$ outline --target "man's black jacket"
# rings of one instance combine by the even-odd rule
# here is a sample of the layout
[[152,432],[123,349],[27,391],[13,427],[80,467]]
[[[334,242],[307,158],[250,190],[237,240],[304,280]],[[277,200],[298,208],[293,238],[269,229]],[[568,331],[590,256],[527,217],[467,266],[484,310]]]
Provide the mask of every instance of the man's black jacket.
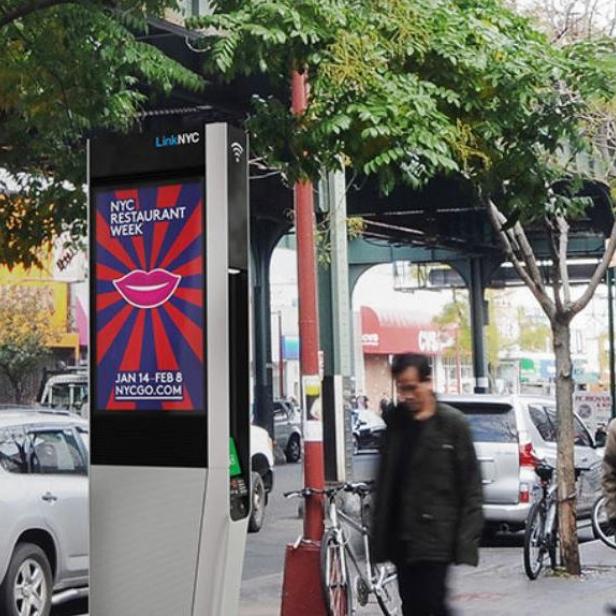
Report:
[[[452,562],[477,566],[479,541],[483,524],[481,474],[467,420],[462,413],[449,406],[437,403],[436,413],[423,427],[411,454],[405,446],[405,437],[409,411],[403,406],[391,407],[383,417],[387,425],[382,443],[380,464],[375,493],[372,538],[373,557],[376,562],[403,560],[408,563],[420,561]],[[412,494],[411,507],[407,509],[410,519],[403,520],[407,536],[403,546],[398,531],[397,513],[401,503],[400,486],[405,484]],[[399,473],[410,473],[403,482]]]

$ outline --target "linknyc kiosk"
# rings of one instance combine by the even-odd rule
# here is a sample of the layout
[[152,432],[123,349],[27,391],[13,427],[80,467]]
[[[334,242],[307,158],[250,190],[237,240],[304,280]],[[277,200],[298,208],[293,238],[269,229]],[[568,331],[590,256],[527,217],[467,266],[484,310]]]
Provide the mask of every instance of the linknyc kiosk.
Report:
[[247,146],[244,133],[224,123],[196,124],[186,116],[156,132],[96,138],[89,143],[91,348],[90,616],[232,616],[237,610],[250,500],[249,435],[249,322],[248,269]]

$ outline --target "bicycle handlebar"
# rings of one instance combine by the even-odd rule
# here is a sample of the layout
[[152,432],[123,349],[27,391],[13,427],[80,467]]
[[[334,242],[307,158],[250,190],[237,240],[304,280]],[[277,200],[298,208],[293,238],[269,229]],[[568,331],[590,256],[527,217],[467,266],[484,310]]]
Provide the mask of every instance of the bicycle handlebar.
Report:
[[304,497],[305,498],[315,495],[324,495],[331,497],[340,492],[344,491],[356,494],[361,497],[365,496],[371,492],[373,488],[374,481],[365,481],[367,482],[345,483],[323,489],[319,489],[308,487],[298,490],[291,491],[283,493],[284,498]]
[[312,495],[323,494],[325,490],[319,490],[308,487],[300,490],[296,490],[283,493],[284,498],[304,497],[305,498]]

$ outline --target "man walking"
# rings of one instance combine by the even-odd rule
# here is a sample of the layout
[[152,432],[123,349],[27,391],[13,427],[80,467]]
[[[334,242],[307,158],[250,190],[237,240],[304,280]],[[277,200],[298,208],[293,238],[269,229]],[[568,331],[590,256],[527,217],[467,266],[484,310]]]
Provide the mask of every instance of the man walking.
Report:
[[462,413],[437,401],[432,388],[430,364],[424,355],[409,353],[395,356],[391,368],[397,392],[397,405],[390,407],[383,417],[387,425],[382,445],[380,466],[377,481],[373,525],[373,552],[376,562],[392,561],[396,566],[404,616],[446,616],[451,614],[446,601],[448,569],[451,563],[477,566],[479,541],[483,525],[481,479],[480,470],[467,421]]
[[603,459],[603,467],[602,484],[603,492],[606,498],[606,509],[613,528],[616,530],[616,421],[611,421],[607,430],[607,437]]
[[[616,421],[612,420],[609,424],[607,430],[607,437],[603,460],[603,465],[602,486],[604,495],[606,499],[606,511],[609,518],[610,528],[610,532],[616,534]],[[606,606],[606,612],[612,614],[616,614],[616,603],[611,603]]]

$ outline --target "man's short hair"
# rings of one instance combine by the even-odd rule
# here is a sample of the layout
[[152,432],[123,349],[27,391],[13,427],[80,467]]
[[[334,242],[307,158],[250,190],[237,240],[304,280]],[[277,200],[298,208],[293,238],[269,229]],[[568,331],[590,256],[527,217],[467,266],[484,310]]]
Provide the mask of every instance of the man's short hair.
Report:
[[431,377],[431,367],[427,356],[417,353],[404,353],[395,355],[393,356],[391,367],[391,373],[394,378],[396,378],[407,369],[411,367],[417,368],[418,377],[421,382],[429,380]]

